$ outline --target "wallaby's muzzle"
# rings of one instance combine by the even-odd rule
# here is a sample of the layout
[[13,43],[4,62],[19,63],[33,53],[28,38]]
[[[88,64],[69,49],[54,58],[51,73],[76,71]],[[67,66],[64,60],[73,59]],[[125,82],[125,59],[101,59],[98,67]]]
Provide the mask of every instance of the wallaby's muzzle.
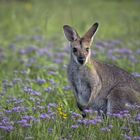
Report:
[[86,59],[84,58],[86,57],[80,57],[82,56],[78,57],[78,61],[82,66],[84,64]]

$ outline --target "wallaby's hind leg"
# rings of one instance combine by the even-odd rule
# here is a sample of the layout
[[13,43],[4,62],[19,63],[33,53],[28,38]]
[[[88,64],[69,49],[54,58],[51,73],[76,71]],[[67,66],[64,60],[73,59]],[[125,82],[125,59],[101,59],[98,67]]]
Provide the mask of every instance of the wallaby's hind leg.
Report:
[[122,88],[116,88],[112,90],[110,94],[109,94],[107,98],[108,98],[107,107],[107,112],[113,113],[117,113],[125,109],[126,100],[128,100],[123,97],[126,97],[128,95],[128,91],[126,90],[127,91],[120,89]]

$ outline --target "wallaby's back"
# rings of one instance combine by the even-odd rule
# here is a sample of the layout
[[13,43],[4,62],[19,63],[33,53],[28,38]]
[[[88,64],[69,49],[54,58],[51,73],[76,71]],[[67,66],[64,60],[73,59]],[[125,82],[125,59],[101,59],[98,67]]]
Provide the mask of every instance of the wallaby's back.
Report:
[[117,84],[119,86],[128,86],[128,87],[140,92],[140,84],[134,76],[126,71],[114,65],[104,63],[97,61],[93,61],[93,65],[94,65],[98,74],[102,80],[103,84],[104,85]]
[[[140,84],[133,75],[132,75],[126,71],[114,65],[107,64],[96,61],[93,61],[93,65],[94,65],[97,72],[102,82],[102,90],[107,91],[104,89],[108,89],[108,91],[111,87],[111,89],[116,88],[125,88],[125,90],[129,92],[131,91],[133,95],[134,97],[135,95],[136,100],[138,100],[140,104]],[[132,96],[129,97],[127,94],[127,92],[124,92],[128,97],[130,101],[132,98]],[[109,92],[108,93],[109,95]]]

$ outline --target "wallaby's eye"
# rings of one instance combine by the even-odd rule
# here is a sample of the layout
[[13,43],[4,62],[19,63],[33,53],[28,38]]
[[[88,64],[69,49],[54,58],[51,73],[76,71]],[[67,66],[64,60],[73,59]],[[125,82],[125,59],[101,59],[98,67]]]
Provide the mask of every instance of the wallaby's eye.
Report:
[[89,48],[86,48],[86,51],[89,52]]
[[73,48],[73,51],[74,53],[77,52],[77,48]]

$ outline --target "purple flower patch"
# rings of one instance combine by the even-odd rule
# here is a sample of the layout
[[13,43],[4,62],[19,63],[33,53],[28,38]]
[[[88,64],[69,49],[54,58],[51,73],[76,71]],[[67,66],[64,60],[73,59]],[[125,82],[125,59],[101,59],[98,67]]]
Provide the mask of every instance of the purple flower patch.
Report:
[[45,113],[40,115],[40,119],[50,119],[50,116],[47,114]]
[[24,87],[24,92],[25,92],[31,95],[37,96],[41,96],[41,93],[35,90],[34,90],[30,87]]
[[136,118],[135,119],[136,121],[140,121],[140,114],[137,114]]
[[46,81],[45,79],[37,79],[36,81],[38,85],[42,85],[47,82]]
[[72,129],[76,129],[80,126],[78,125],[72,125],[71,127]]
[[8,132],[10,132],[14,130],[14,127],[11,125],[7,126],[0,126],[0,129],[4,130]]
[[81,115],[75,112],[72,112],[71,116],[73,119],[80,118],[81,118]]

